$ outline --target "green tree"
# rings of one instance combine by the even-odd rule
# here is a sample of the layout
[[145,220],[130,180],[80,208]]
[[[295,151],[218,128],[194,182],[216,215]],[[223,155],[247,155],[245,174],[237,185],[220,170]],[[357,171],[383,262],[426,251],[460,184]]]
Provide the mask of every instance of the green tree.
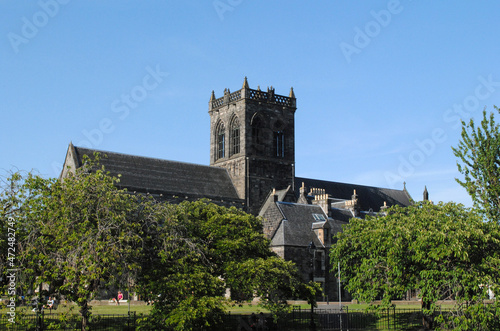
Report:
[[261,220],[233,207],[226,208],[204,201],[184,202],[179,205],[169,205],[161,203],[151,203],[145,208],[151,210],[145,214],[154,215],[149,220],[150,226],[144,228],[143,237],[146,237],[142,272],[138,280],[141,295],[153,303],[153,309],[148,322],[155,326],[162,325],[174,330],[187,330],[216,327],[230,302],[225,296],[228,287],[239,299],[251,299],[256,294],[262,298],[262,305],[276,312],[285,310],[286,304],[285,298],[309,297],[312,288],[301,282],[295,266],[275,256],[269,249],[269,242],[262,233],[262,224]]
[[35,288],[42,288],[42,284],[48,284],[51,292],[62,295],[67,299],[78,304],[84,322],[82,328],[86,328],[89,315],[89,303],[101,287],[111,284],[124,284],[131,272],[139,267],[133,258],[141,241],[139,235],[140,222],[136,222],[138,205],[135,197],[116,187],[118,179],[110,176],[95,163],[87,159],[87,163],[63,180],[55,179],[45,179],[39,176],[29,175],[23,184],[24,196],[22,207],[23,226],[29,235],[23,240],[20,255],[20,262],[26,276],[31,280],[30,285]]
[[[343,281],[353,298],[369,303],[381,298],[381,307],[388,307],[393,299],[400,299],[410,290],[418,290],[421,300],[424,315],[424,327],[432,328],[434,322],[438,322],[440,327],[449,328],[483,330],[498,329],[500,310],[496,302],[492,305],[483,305],[484,300],[488,298],[488,289],[498,294],[499,274],[500,231],[497,223],[485,223],[474,211],[452,203],[434,205],[424,201],[405,208],[397,206],[390,208],[387,215],[382,217],[368,217],[364,219],[352,219],[342,232],[337,235],[338,242],[332,247],[331,258],[332,264],[341,263]],[[440,315],[437,300],[453,299],[458,302],[452,315]],[[432,316],[439,315],[434,321]]]
[[[83,329],[87,326],[91,301],[99,289],[107,286],[125,284],[132,278],[142,296],[154,304],[151,316],[147,320],[146,327],[185,330],[218,325],[229,304],[235,304],[225,296],[229,288],[238,300],[252,299],[257,294],[261,299],[261,305],[277,314],[288,310],[286,299],[307,298],[313,304],[315,291],[320,290],[317,285],[303,283],[294,264],[279,258],[269,250],[269,241],[263,236],[261,220],[235,208],[223,208],[207,201],[187,202],[177,205],[158,202],[149,196],[135,196],[117,188],[118,178],[112,177],[98,164],[99,156],[93,161],[86,159],[85,164],[63,179],[47,179],[31,174],[23,177],[17,172],[4,181],[0,198],[3,229],[9,226],[9,220],[15,219],[19,229],[17,264],[23,270],[24,284],[28,290],[39,289],[39,298],[55,294],[77,303],[84,320]],[[2,255],[2,267],[8,259]],[[1,247],[9,244],[2,238]],[[42,285],[49,287],[47,292],[42,291]]]
[[[500,132],[499,125],[495,123],[494,112],[487,115],[486,111],[483,111],[483,119],[477,128],[472,118],[468,123],[462,122],[462,128],[461,139],[458,146],[452,150],[461,163],[457,163],[459,171],[465,176],[464,181],[457,179],[457,182],[465,188],[471,197],[475,205],[487,219],[500,224]],[[495,108],[500,114],[500,109],[495,106]]]
[[287,261],[277,256],[271,256],[264,258],[249,259],[245,261],[232,261],[227,264],[227,286],[236,291],[244,297],[250,298],[254,296],[260,297],[260,305],[272,312],[275,318],[277,318],[289,312],[291,307],[287,304],[287,300],[293,298],[298,298],[307,300],[309,304],[316,305],[316,297],[321,291],[321,287],[319,283],[312,282],[304,283],[295,264],[291,261]]
[[[6,276],[12,272],[7,270],[14,270],[19,268],[18,257],[19,249],[21,248],[20,243],[27,234],[23,226],[21,209],[24,197],[23,188],[24,178],[21,172],[18,171],[14,172],[10,172],[5,176],[0,177],[0,229],[1,233],[0,238],[0,276],[2,292],[6,291],[10,292],[8,297],[11,297],[12,291],[7,288],[9,281]],[[16,280],[20,281],[20,275],[16,273]]]

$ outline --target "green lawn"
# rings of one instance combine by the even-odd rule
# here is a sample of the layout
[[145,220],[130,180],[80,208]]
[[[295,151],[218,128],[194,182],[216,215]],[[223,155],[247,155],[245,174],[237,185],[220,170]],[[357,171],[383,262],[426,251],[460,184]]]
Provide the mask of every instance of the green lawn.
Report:
[[[127,314],[129,310],[128,304],[115,305],[111,304],[109,305],[103,304],[105,305],[98,305],[92,306],[92,314]],[[228,308],[230,312],[236,314],[242,314],[261,313],[259,312],[267,313],[268,311],[254,304],[244,304],[240,306],[236,305]],[[49,310],[45,310],[45,314],[57,314],[70,311],[71,310],[76,314],[78,314],[78,307],[74,304],[65,304],[59,303],[57,310],[50,312]],[[148,314],[152,306],[143,304],[144,305],[130,305],[130,311],[139,314]],[[366,309],[369,304],[349,304],[343,303],[343,306],[347,306],[350,311]],[[404,304],[398,305],[395,307],[402,309],[419,309],[421,308],[420,304],[416,302],[415,304]],[[304,310],[310,309],[310,305],[307,304],[293,305]],[[0,310],[0,314],[5,314],[7,311],[5,307]],[[332,307],[337,305],[337,303],[329,303]],[[26,310],[26,307],[18,307],[16,308]],[[444,306],[444,309],[449,308]],[[320,306],[319,308],[325,308]]]
[[[360,314],[363,318],[359,320],[374,329],[383,330],[387,328],[387,325],[401,329],[407,328],[413,330],[421,329],[421,318],[416,320],[414,312],[404,311],[397,312],[397,309],[420,309],[420,305],[416,304],[399,304],[396,306],[397,318],[394,314],[370,315],[364,314],[364,310],[369,306],[365,304],[344,304],[354,315]],[[96,305],[92,307],[92,313],[94,316],[103,315],[126,315],[129,310],[128,304],[114,305],[103,304],[105,305]],[[70,315],[79,315],[78,308],[75,304],[59,304],[57,310],[53,311],[45,310],[45,320],[54,319],[55,323],[61,323],[60,314],[70,312]],[[242,314],[247,315],[253,313],[257,314],[261,312],[268,313],[268,311],[254,304],[243,304],[229,307],[230,312],[234,315]],[[141,305],[130,305],[130,311],[134,312],[138,315],[143,314],[149,314],[152,306],[143,304]],[[27,314],[28,323],[34,323],[32,319],[35,315],[26,307],[17,307],[16,310],[20,315]],[[293,305],[293,307],[299,307],[306,312],[310,310],[310,305],[306,304]],[[118,322],[127,320],[122,317],[116,317]],[[103,319],[101,323],[109,324],[109,319]],[[0,312],[3,316],[7,311],[4,307]],[[450,309],[450,304],[442,309]],[[333,303],[329,306],[339,306]],[[6,324],[0,326],[1,330]],[[70,323],[73,323],[73,319],[70,319]],[[407,323],[411,320],[411,324]]]
[[[122,304],[120,305],[98,305],[92,306],[92,313],[97,315],[98,314],[127,314],[129,310],[128,304]],[[48,310],[44,310],[44,314],[58,314],[67,312],[71,310],[76,314],[79,314],[78,307],[74,304],[62,304],[60,303],[57,308],[57,309],[52,311]],[[141,313],[148,314],[152,307],[148,305],[131,305],[130,310],[131,312],[135,311],[137,315]],[[18,309],[25,312],[30,313],[27,307],[22,306],[20,307],[16,307],[16,312]],[[4,314],[8,311],[4,308],[0,309],[0,313]]]
[[228,307],[228,309],[231,313],[236,314],[249,314],[253,313],[257,314],[261,312],[266,313],[269,311],[260,307],[255,304],[241,304],[243,305],[239,305]]
[[[115,305],[112,304],[108,305],[96,305],[91,307],[92,314],[100,315],[103,314],[127,314],[129,310],[128,304]],[[239,314],[247,314],[263,312],[267,312],[266,310],[256,305],[245,304],[241,306],[228,307],[232,313]],[[57,310],[49,311],[51,310],[44,310],[45,314],[58,314],[73,311],[73,313],[78,314],[78,307],[74,304],[64,304],[60,303],[57,308]],[[142,305],[130,305],[130,311],[139,314],[148,314],[153,306],[144,304]],[[27,307],[23,306],[19,307],[16,307],[16,310],[21,310],[31,314]],[[0,310],[0,314],[5,314],[7,311],[5,307]]]

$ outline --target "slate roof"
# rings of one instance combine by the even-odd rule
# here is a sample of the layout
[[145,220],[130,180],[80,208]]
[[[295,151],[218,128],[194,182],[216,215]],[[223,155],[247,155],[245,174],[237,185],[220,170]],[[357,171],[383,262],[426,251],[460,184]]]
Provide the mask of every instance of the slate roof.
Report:
[[[267,197],[260,210],[258,216],[259,216],[263,217],[268,208],[274,203],[275,203],[273,196],[273,191],[270,191],[270,192]],[[284,201],[286,197],[290,190],[290,186],[285,189],[279,190],[275,190],[274,192],[277,196],[277,200],[280,201]]]
[[226,169],[181,162],[158,159],[97,150],[78,147],[74,147],[77,166],[81,166],[83,154],[91,156],[96,152],[100,152],[101,156],[106,155],[106,157],[102,157],[101,162],[112,175],[121,174],[119,186],[123,187],[132,192],[136,191],[142,193],[189,196],[189,198],[207,198],[217,200],[240,200],[234,186]]
[[322,247],[323,245],[319,240],[312,230],[312,226],[316,221],[312,214],[322,214],[325,218],[327,217],[320,206],[316,205],[301,204],[285,202],[276,202],[276,203],[284,218],[273,236],[271,246],[299,246],[306,247],[313,239],[316,247]]
[[301,187],[303,182],[308,189],[313,188],[320,188],[325,189],[325,193],[330,194],[332,198],[336,198],[350,200],[355,189],[360,205],[360,209],[367,211],[371,208],[373,211],[378,212],[386,200],[388,206],[396,205],[407,206],[411,205],[411,198],[406,189],[400,190],[367,186],[355,184],[343,183],[320,180],[299,177],[295,177],[295,187]]
[[330,215],[332,219],[348,223],[350,219],[355,217],[351,211],[347,209],[331,208],[330,211],[331,215]]
[[331,226],[331,233],[334,234],[338,233],[343,231],[342,227],[347,224],[348,224],[348,221],[342,221],[334,219],[329,221]]

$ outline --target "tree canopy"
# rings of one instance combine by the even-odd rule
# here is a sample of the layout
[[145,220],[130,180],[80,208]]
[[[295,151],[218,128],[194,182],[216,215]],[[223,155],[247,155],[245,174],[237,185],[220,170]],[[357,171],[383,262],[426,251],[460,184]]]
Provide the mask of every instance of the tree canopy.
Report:
[[25,285],[31,289],[42,288],[42,284],[47,284],[51,295],[57,294],[77,303],[84,318],[84,327],[87,322],[89,303],[100,288],[112,284],[120,284],[126,281],[130,271],[138,267],[134,259],[137,245],[140,241],[136,216],[137,205],[133,196],[116,188],[117,178],[109,176],[105,171],[89,161],[85,166],[76,170],[63,180],[55,179],[47,179],[31,174],[26,177],[22,185],[23,199],[19,221],[27,234],[20,243],[19,261],[26,279]]
[[11,172],[0,178],[0,230],[2,234],[0,237],[0,285],[3,289],[8,283],[7,273],[11,269],[17,269],[19,266],[18,259],[19,247],[18,243],[26,237],[27,233],[25,229],[22,225],[22,213],[21,209],[24,197],[23,188],[23,175],[19,172]]
[[[421,202],[405,208],[397,206],[391,207],[383,217],[372,217],[368,216],[364,219],[352,219],[342,232],[337,235],[337,244],[332,247],[331,258],[333,266],[340,261],[343,276],[342,280],[353,297],[363,302],[372,302],[380,299],[383,307],[391,305],[391,300],[403,298],[408,290],[418,290],[425,316],[424,323],[429,328],[434,322],[443,327],[483,330],[498,328],[500,310],[497,303],[490,305],[483,305],[483,300],[487,299],[490,291],[499,294],[500,274],[498,269],[500,248],[500,231],[497,223],[484,223],[481,217],[473,211],[462,206],[452,203],[434,205],[427,202]],[[456,309],[449,313],[454,316],[438,314],[437,300],[452,299],[457,301]],[[434,313],[439,315],[434,321],[431,317]]]
[[217,325],[230,302],[226,291],[230,289],[232,298],[237,301],[250,300],[255,296],[260,296],[261,305],[276,313],[286,310],[286,299],[301,297],[310,298],[317,287],[303,283],[294,264],[275,256],[269,249],[269,243],[262,233],[262,223],[260,219],[235,208],[225,208],[206,201],[197,201],[171,205],[159,204],[149,205],[155,210],[158,226],[150,227],[155,233],[148,235],[147,248],[144,252],[142,273],[138,280],[139,293],[153,303],[153,310],[149,322],[153,325],[164,325],[175,330],[189,330],[196,327],[208,328]]
[[[278,257],[270,251],[269,242],[262,233],[262,220],[235,208],[225,208],[204,200],[173,205],[155,199],[149,195],[133,195],[116,187],[120,178],[110,176],[98,163],[99,155],[95,155],[95,162],[87,158],[84,166],[74,170],[64,179],[45,179],[37,175],[15,173],[3,182],[0,194],[2,228],[8,228],[10,220],[15,220],[17,227],[17,264],[20,268],[26,292],[40,289],[38,294],[41,299],[47,295],[63,297],[78,304],[84,320],[84,330],[89,316],[90,302],[101,289],[111,285],[128,287],[153,305],[152,314],[140,324],[146,329],[168,328],[174,330],[189,330],[199,327],[215,327],[230,304],[260,296],[261,305],[277,314],[289,309],[285,299],[302,298],[314,301],[314,294],[319,286],[303,283],[296,266]],[[9,258],[1,251],[2,273],[6,271],[4,264]],[[0,244],[4,249],[10,243],[2,238]],[[229,289],[234,302],[225,295]]]
[[[488,115],[486,111],[483,111],[483,119],[478,127],[471,118],[468,123],[462,121],[462,128],[461,139],[457,147],[453,149],[454,154],[460,160],[457,163],[459,171],[465,176],[464,180],[457,179],[457,182],[465,188],[473,200],[474,204],[483,215],[489,220],[500,224],[500,130],[499,125],[495,123],[495,116],[493,112]],[[495,108],[500,114],[500,109],[495,106]]]

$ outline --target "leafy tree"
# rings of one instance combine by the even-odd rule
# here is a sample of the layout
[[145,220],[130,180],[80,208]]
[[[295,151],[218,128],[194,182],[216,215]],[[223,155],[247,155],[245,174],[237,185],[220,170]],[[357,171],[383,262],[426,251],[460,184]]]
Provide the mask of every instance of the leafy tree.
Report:
[[[354,298],[364,302],[372,302],[381,298],[381,307],[388,307],[393,299],[402,298],[408,290],[418,290],[425,316],[423,323],[425,327],[432,328],[434,320],[445,328],[472,329],[479,330],[498,329],[500,310],[496,302],[492,305],[483,305],[483,301],[488,298],[488,289],[499,294],[500,274],[498,269],[500,246],[500,231],[497,223],[485,223],[474,211],[452,203],[434,205],[425,201],[405,208],[397,206],[390,208],[387,215],[382,217],[368,217],[364,219],[352,219],[342,232],[337,235],[337,244],[332,247],[331,258],[332,264],[341,263],[344,284]],[[436,302],[443,299],[453,299],[458,302],[452,315],[441,315]]]
[[311,282],[305,284],[302,280],[294,263],[290,261],[286,261],[279,257],[275,256],[265,258],[249,259],[245,261],[229,262],[227,268],[227,283],[228,287],[238,291],[238,293],[244,297],[251,297],[254,295],[260,298],[261,302],[260,305],[273,313],[276,319],[280,316],[289,312],[291,307],[287,304],[287,299],[294,298],[306,299],[309,304],[316,305],[315,297],[321,292],[321,287],[319,283]]
[[142,272],[137,282],[142,296],[153,303],[153,309],[149,319],[150,327],[161,325],[174,330],[190,330],[196,328],[215,328],[231,301],[225,297],[227,287],[240,298],[249,299],[256,294],[262,298],[262,304],[276,312],[285,309],[286,305],[284,298],[292,298],[300,295],[304,297],[310,296],[311,288],[301,282],[295,267],[290,263],[276,257],[269,249],[269,243],[262,233],[262,225],[261,220],[238,209],[221,207],[206,201],[184,202],[179,205],[168,205],[160,203],[149,203],[147,208],[154,217],[149,219],[151,226],[144,228],[145,245]]
[[[14,172],[9,172],[7,175],[0,178],[0,230],[2,235],[0,237],[0,279],[2,288],[9,292],[10,298],[12,290],[9,290],[7,286],[9,282],[6,276],[11,272],[7,270],[14,270],[20,268],[17,258],[20,247],[20,243],[27,234],[23,226],[21,208],[24,194],[23,189],[24,178],[21,172],[18,171]],[[16,271],[16,280],[19,281],[20,276]]]
[[131,271],[139,268],[133,257],[140,239],[138,235],[137,208],[136,198],[116,188],[117,178],[111,177],[101,168],[97,168],[95,163],[88,160],[85,165],[63,180],[42,178],[30,174],[23,185],[25,196],[22,206],[23,226],[29,234],[22,243],[23,247],[20,253],[21,263],[26,275],[31,279],[31,284],[36,288],[44,284],[50,284],[50,290],[78,304],[83,317],[85,330],[89,314],[89,303],[100,288],[111,283],[120,284],[126,281]]
[[23,269],[24,283],[28,289],[38,288],[40,297],[50,294],[42,291],[42,285],[48,285],[51,296],[57,294],[77,303],[83,317],[85,330],[89,317],[90,303],[98,290],[110,284],[123,284],[133,278],[142,297],[154,304],[152,313],[143,326],[149,329],[189,330],[217,326],[231,301],[225,295],[228,288],[242,300],[260,296],[261,304],[277,314],[287,310],[286,299],[301,297],[308,298],[312,304],[319,286],[303,284],[295,266],[275,256],[269,249],[269,242],[262,233],[262,220],[234,208],[224,208],[206,201],[190,202],[174,205],[158,202],[149,196],[135,196],[117,188],[118,178],[112,177],[97,163],[100,157],[96,155],[93,161],[86,159],[85,164],[63,180],[47,179],[31,174],[24,177],[16,174],[6,182],[1,197],[3,227],[6,215],[15,215],[23,234],[19,241],[19,264]]
[[[464,181],[457,179],[457,182],[465,188],[471,197],[475,205],[485,216],[489,220],[500,224],[500,132],[499,125],[495,123],[494,112],[490,113],[488,118],[486,111],[483,111],[483,119],[477,128],[472,118],[468,124],[462,121],[462,132],[458,147],[452,149],[455,155],[463,163],[457,163],[459,171],[466,177]],[[499,108],[495,106],[495,109],[500,112]]]

